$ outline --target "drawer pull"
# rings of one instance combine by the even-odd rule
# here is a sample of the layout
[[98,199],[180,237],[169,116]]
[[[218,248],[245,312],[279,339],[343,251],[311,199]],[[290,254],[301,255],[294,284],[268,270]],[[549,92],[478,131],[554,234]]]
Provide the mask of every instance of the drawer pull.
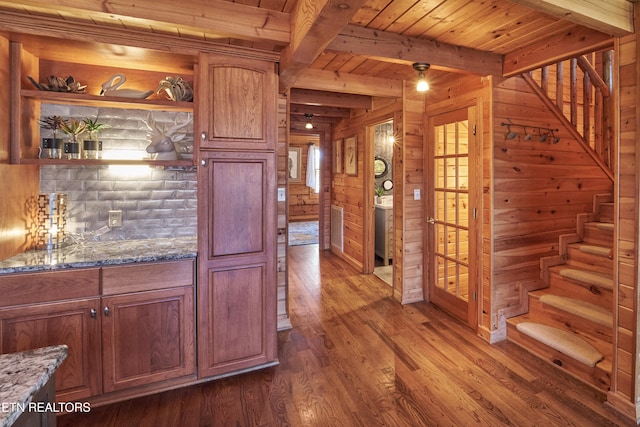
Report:
[[110,310],[108,306],[105,306],[103,311],[105,316],[109,316],[110,312]]
[[94,309],[90,309],[90,317],[93,319],[95,319],[97,314],[97,311]]

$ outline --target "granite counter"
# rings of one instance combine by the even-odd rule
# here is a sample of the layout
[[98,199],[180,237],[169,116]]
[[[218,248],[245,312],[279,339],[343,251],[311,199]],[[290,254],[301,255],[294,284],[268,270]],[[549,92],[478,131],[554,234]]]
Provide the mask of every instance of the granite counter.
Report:
[[0,427],[10,426],[30,407],[33,397],[41,388],[45,386],[52,377],[59,366],[67,357],[68,349],[66,345],[59,345],[22,352],[0,355]]
[[149,262],[195,258],[197,254],[197,242],[196,237],[182,237],[180,238],[146,239],[140,240],[123,240],[100,242],[89,242],[74,244],[58,249],[29,251],[4,260],[0,262],[0,274],[32,272],[73,268],[82,268],[144,262]]

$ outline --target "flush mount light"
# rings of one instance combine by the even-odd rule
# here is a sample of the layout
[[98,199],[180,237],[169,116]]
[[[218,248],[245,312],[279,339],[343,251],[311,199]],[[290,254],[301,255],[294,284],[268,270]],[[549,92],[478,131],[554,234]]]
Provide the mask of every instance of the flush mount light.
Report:
[[424,92],[429,90],[429,85],[423,73],[430,68],[430,64],[426,63],[415,63],[411,66],[413,66],[414,70],[418,71],[418,79],[416,87],[416,90],[420,92]]
[[305,114],[306,119],[307,121],[305,125],[305,128],[308,129],[313,129],[312,118],[313,118],[313,114]]

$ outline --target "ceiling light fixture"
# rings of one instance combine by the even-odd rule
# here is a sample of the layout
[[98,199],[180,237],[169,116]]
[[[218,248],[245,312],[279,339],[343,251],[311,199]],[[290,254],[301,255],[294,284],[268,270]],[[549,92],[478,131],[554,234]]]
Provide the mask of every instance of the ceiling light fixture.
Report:
[[307,120],[306,125],[305,123],[305,128],[308,129],[313,129],[312,118],[313,118],[313,114],[305,114],[305,116]]
[[429,90],[429,85],[423,73],[430,68],[430,64],[426,63],[415,63],[411,66],[413,66],[414,70],[418,71],[418,79],[416,87],[416,90],[420,92],[424,92]]

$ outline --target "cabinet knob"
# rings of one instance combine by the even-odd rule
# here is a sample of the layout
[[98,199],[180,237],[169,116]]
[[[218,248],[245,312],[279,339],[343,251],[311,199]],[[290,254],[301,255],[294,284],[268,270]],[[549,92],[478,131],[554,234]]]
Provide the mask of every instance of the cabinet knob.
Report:
[[204,168],[207,164],[206,159],[205,161],[204,159],[200,161],[201,164]]
[[109,316],[110,312],[110,310],[108,306],[105,306],[103,311],[105,316]]
[[95,319],[97,314],[97,311],[94,309],[90,309],[90,317],[93,319]]
[[204,141],[206,140],[206,136],[207,136],[206,132],[203,131],[201,134],[201,140]]

